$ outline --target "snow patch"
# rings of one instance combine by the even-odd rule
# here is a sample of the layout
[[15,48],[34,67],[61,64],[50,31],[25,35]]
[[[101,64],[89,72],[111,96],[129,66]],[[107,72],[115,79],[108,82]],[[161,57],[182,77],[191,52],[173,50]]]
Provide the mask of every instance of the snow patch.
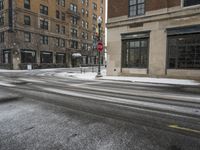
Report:
[[95,80],[97,73],[90,73],[92,72],[88,73],[81,73],[83,74],[79,73],[70,73],[64,72],[62,73],[58,73],[54,75],[54,76],[62,78],[71,77],[72,77],[85,80]]
[[[200,83],[193,80],[187,80],[177,79],[159,78],[141,77],[134,77],[116,76],[106,76],[106,70],[102,70],[102,76],[100,79],[108,80],[121,81],[126,81],[138,83],[155,84],[160,84],[177,85],[181,85],[196,86],[200,85]],[[72,77],[85,80],[95,80],[96,78],[97,73],[88,72],[84,73],[72,73],[63,72],[59,73],[55,73],[54,76],[62,78]]]
[[12,70],[0,69],[0,73],[1,72],[5,73],[3,72],[8,73],[15,73],[26,72],[30,72],[30,70]]
[[47,83],[45,81],[37,80],[24,78],[20,78],[19,80],[28,82],[41,83]]
[[13,87],[15,87],[15,85],[9,84],[10,83],[0,82],[0,86]]
[[[78,73],[74,73],[62,72],[60,73],[55,73],[54,76],[62,78],[72,77],[84,80],[95,80],[96,78],[97,73],[96,72],[92,72]],[[102,75],[105,76],[106,74],[106,70],[102,70]]]
[[[102,76],[104,76],[98,79],[117,81],[127,81],[137,83],[152,84],[156,85],[156,84],[175,85],[179,85],[196,86],[200,86],[200,83],[193,80],[185,80],[177,79],[159,78],[141,77],[135,77],[117,76],[106,76],[106,71],[104,68],[102,71]],[[97,72],[87,72],[83,73],[77,72],[66,72],[66,70],[62,70],[67,68],[54,68],[52,69],[47,69],[29,70],[10,70],[0,69],[0,72],[8,72],[15,73],[19,72],[35,73],[39,76],[49,76],[49,75],[61,78],[70,78],[68,77],[75,78],[85,80],[96,80],[96,78]],[[71,69],[80,69],[78,68],[68,68]],[[87,69],[87,67],[84,68]],[[33,82],[35,81],[30,81]],[[53,75],[52,73],[53,71]],[[49,71],[51,72],[48,72]],[[60,72],[57,72],[58,71]]]

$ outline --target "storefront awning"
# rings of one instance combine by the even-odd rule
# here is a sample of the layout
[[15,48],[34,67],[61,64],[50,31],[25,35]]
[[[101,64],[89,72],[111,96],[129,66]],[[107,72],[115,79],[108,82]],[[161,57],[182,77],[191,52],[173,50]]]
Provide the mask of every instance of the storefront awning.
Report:
[[83,56],[79,53],[74,53],[73,52],[72,57],[80,57]]
[[145,38],[149,38],[150,31],[145,31],[147,32],[132,33],[122,33],[121,36],[122,40],[136,39]]
[[189,34],[196,33],[200,33],[200,25],[195,25],[191,26],[183,27],[171,28],[167,29],[167,35],[174,35]]

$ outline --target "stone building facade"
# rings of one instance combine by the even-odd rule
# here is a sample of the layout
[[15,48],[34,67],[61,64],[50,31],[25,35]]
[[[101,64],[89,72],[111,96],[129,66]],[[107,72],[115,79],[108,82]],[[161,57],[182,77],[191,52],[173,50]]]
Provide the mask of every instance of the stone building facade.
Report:
[[108,0],[108,21],[107,25],[108,31],[108,62],[107,75],[131,75],[169,77],[192,78],[200,78],[200,0],[122,0]]
[[[33,68],[67,67],[85,65],[95,65],[97,60],[96,59],[97,52],[96,51],[95,44],[97,24],[97,17],[100,15],[105,22],[105,4],[104,0],[0,0],[0,68],[26,69],[27,65],[31,64]],[[104,30],[102,30],[102,36],[104,40]],[[101,28],[104,29],[104,22]]]

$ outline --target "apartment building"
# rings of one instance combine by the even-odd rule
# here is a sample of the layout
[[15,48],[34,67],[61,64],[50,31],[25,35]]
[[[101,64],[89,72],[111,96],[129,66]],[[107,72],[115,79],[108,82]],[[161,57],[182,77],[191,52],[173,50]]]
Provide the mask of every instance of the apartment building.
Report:
[[[29,64],[34,68],[67,67],[85,65],[95,65],[97,52],[96,51],[95,45],[97,22],[96,17],[100,15],[104,21],[105,19],[105,4],[104,0],[0,0],[0,68],[26,69]],[[104,30],[102,30],[102,37],[104,37]],[[104,29],[104,25],[103,23],[102,29]]]
[[107,71],[108,75],[131,75],[168,77],[191,78],[200,78],[200,0],[108,0],[108,22],[107,26],[108,30],[108,69]]

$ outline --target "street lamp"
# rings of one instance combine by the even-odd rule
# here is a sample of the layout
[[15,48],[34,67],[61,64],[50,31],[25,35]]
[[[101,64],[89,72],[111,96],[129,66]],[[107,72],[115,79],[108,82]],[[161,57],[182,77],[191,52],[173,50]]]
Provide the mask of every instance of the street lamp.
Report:
[[[98,26],[98,30],[99,34],[98,37],[98,41],[102,40],[101,39],[101,29],[102,21],[103,21],[100,15],[97,20]],[[98,72],[96,77],[102,77],[101,72],[101,60],[100,59],[101,53],[102,52],[98,51]]]

